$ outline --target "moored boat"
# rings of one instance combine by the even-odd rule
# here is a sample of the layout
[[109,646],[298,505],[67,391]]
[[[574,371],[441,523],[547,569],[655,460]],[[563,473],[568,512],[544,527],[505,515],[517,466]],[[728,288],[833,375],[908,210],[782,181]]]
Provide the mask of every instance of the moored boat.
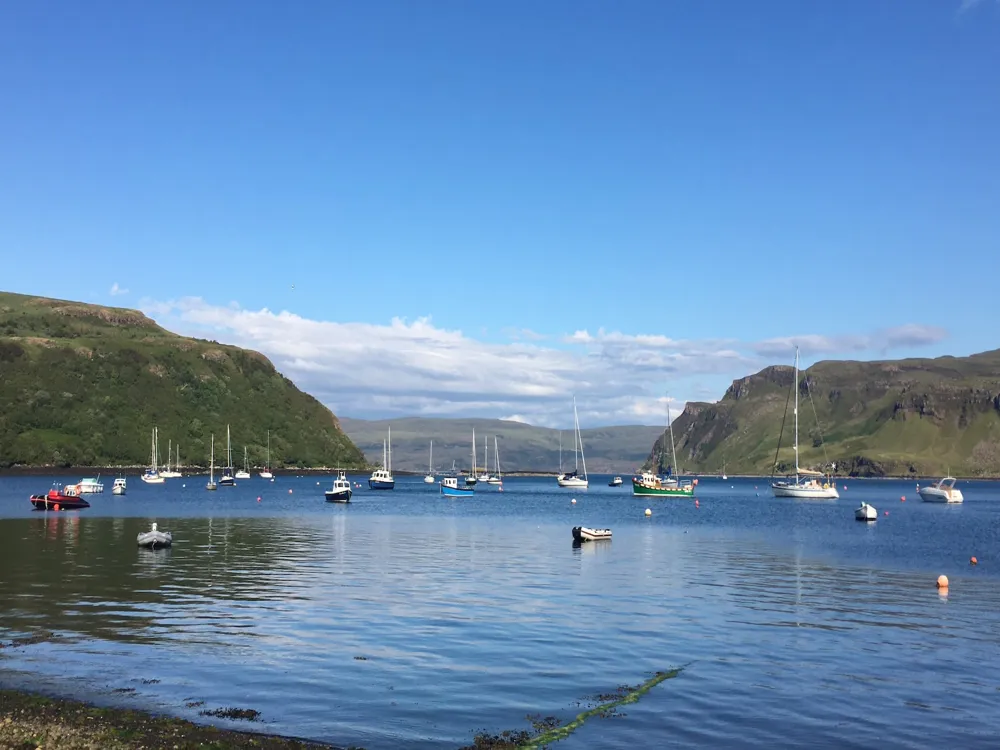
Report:
[[30,501],[35,510],[76,510],[90,507],[89,502],[79,496],[78,485],[68,485],[59,490],[52,488],[44,495],[31,495]]
[[623,480],[621,476],[616,476],[610,481],[608,486],[613,487],[618,487],[623,485]]
[[872,505],[863,502],[855,511],[855,518],[859,521],[876,521],[878,517],[877,509]]
[[[575,467],[573,471],[560,474],[557,478],[558,487],[583,489],[589,486],[581,433],[580,429],[575,396],[573,400],[574,420],[574,451],[576,458]],[[580,473],[580,465],[582,461],[582,477]]]
[[267,436],[267,446],[266,463],[264,468],[259,474],[260,478],[269,480],[273,480],[273,474],[271,470],[270,453],[270,434],[268,429]]
[[122,496],[126,494],[126,479],[123,477],[119,477],[114,480],[112,490],[112,494],[115,495]]
[[395,484],[391,469],[391,426],[388,430],[388,435],[387,440],[383,442],[383,461],[382,468],[374,470],[369,479],[369,488],[372,490],[393,490]]
[[[230,427],[227,423],[227,457],[226,466],[222,468],[222,475],[219,480],[218,486],[229,487],[237,486],[233,474],[231,439]],[[212,487],[207,487],[207,489],[215,489]]]
[[324,492],[326,502],[341,503],[346,503],[350,502],[353,492],[350,481],[346,477],[345,472],[341,471],[333,484],[333,488]]
[[470,486],[459,486],[457,477],[446,477],[441,480],[440,491],[443,496],[450,497],[467,497],[474,496],[475,492],[474,488]]
[[965,500],[961,491],[955,488],[956,478],[948,476],[943,478],[936,483],[928,487],[919,488],[918,493],[924,502],[945,503],[961,503]]
[[647,496],[680,497],[684,498],[693,497],[697,480],[680,482],[671,478],[664,479],[649,472],[644,472],[641,476],[632,478],[633,496]]
[[436,481],[433,472],[433,442],[431,439],[430,443],[429,464],[429,469],[428,473],[424,478],[424,482],[428,484],[432,484]]
[[244,450],[244,467],[242,470],[238,470],[235,475],[235,479],[251,479],[251,474],[249,470],[248,457],[247,447],[245,445]]
[[152,522],[150,531],[142,532],[137,535],[137,546],[151,548],[168,547],[172,545],[172,533],[158,530],[157,523]]
[[80,494],[98,494],[103,493],[104,485],[99,482],[99,477],[97,478],[82,478],[78,484]]
[[158,449],[158,432],[155,426],[152,431],[151,454],[151,458],[150,465],[141,476],[142,481],[149,484],[161,484],[166,481],[159,472],[157,467]]
[[572,528],[572,533],[574,540],[583,542],[588,541],[610,540],[612,537],[612,531],[608,528],[594,528],[578,526]]

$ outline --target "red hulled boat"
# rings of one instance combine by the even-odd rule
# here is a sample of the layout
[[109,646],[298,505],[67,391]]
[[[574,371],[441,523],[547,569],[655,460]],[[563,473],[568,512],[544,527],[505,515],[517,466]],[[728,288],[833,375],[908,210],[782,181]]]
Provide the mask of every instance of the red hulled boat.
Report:
[[30,500],[35,510],[76,510],[90,507],[89,503],[79,495],[78,485],[67,485],[62,491],[55,489],[50,489],[46,495],[32,495]]

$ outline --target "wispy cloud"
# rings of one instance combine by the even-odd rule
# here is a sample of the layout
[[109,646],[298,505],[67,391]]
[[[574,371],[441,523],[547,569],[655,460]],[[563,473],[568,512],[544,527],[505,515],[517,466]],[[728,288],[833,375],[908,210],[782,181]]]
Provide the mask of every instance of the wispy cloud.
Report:
[[745,376],[776,360],[786,361],[795,342],[811,353],[842,353],[922,346],[942,340],[944,330],[913,324],[860,336],[792,336],[748,343],[731,340],[682,340],[656,334],[631,335],[618,332],[580,330],[544,343],[516,340],[505,343],[486,342],[457,331],[437,327],[429,317],[410,320],[395,318],[384,324],[312,320],[287,311],[247,310],[237,304],[215,305],[196,297],[164,302],[143,301],[141,308],[168,328],[259,350],[271,358],[280,370],[339,414],[359,417],[404,415],[491,416],[549,426],[563,426],[571,419],[570,398],[576,395],[582,422],[589,426],[617,423],[663,424],[666,402],[662,392],[664,381],[687,384],[670,406],[675,416],[683,408],[685,396],[702,399],[707,390],[720,396],[730,379]]
[[114,282],[109,291],[110,296],[119,296],[128,294],[130,290],[120,287],[119,282]]
[[[968,11],[988,1],[986,0],[963,0],[958,12],[963,13]],[[998,4],[1000,4],[1000,0],[997,0]]]

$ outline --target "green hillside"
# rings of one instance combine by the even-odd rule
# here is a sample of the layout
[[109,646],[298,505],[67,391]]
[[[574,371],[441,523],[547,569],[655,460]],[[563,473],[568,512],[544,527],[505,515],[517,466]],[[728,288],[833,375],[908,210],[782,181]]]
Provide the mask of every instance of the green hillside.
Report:
[[[1000,349],[971,356],[872,362],[822,361],[800,373],[800,465],[819,469],[827,462],[837,463],[837,473],[865,476],[957,474],[963,476],[1000,476]],[[771,366],[754,375],[734,381],[719,403],[690,403],[673,425],[678,465],[688,472],[717,473],[725,465],[728,472],[769,474],[774,463],[779,434],[794,376],[791,366]],[[792,408],[789,403],[781,452],[778,456],[779,472],[794,464],[792,444]],[[659,462],[661,445],[658,439],[647,459],[648,466]]]
[[[555,472],[559,466],[560,431],[516,422],[491,419],[454,419],[408,418],[379,421],[360,420],[343,417],[341,423],[346,432],[372,462],[381,463],[383,442],[388,428],[392,427],[393,469],[422,472],[427,471],[429,441],[434,440],[434,462],[436,471],[450,470],[453,459],[458,469],[468,470],[471,462],[472,430],[476,431],[478,461],[482,461],[484,452],[483,437],[489,437],[490,471],[493,467],[494,436],[496,436],[501,458],[501,468],[506,471]],[[582,430],[587,470],[593,473],[618,473],[634,471],[646,457],[650,443],[664,428],[643,426],[617,426]],[[562,433],[564,466],[570,467],[574,462],[572,429]]]
[[253,465],[265,461],[267,430],[271,431],[271,454],[274,467],[363,466],[364,456],[340,428],[337,418],[314,398],[300,391],[260,353],[169,333],[138,311],[0,292],[0,466],[91,466],[142,465],[149,461],[151,429],[158,426],[163,460],[169,440],[180,444],[182,465],[208,465],[211,433],[216,437],[216,462],[220,462],[227,424],[231,425],[234,450],[242,464],[243,447],[247,445]]

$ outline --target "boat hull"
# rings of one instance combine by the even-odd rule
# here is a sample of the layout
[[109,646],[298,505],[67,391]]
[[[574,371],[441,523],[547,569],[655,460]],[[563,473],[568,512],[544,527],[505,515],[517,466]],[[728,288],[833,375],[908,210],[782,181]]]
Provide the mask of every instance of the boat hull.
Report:
[[260,478],[265,479],[271,479],[273,478],[273,474],[268,471],[264,471],[259,474]]
[[589,480],[576,477],[566,477],[568,478],[558,477],[557,482],[558,486],[564,488],[577,488],[581,489],[588,488],[589,484]]
[[839,494],[835,487],[812,487],[790,484],[786,485],[778,484],[772,484],[772,490],[775,497],[784,497],[802,499],[839,499]]
[[168,547],[172,546],[172,536],[171,532],[153,531],[137,534],[137,542],[138,546],[152,549]]
[[928,488],[921,488],[918,492],[923,502],[956,504],[965,501],[960,490],[953,489],[949,492],[932,487]]
[[651,487],[633,479],[633,496],[640,496],[671,497],[686,498],[694,497],[694,485],[679,485],[659,487]]
[[868,522],[877,520],[878,516],[877,509],[866,503],[855,510],[855,519],[858,521]]
[[126,494],[126,489],[123,487],[117,486],[112,489],[112,495],[122,496]]
[[424,481],[427,484],[433,484],[437,481],[435,479],[432,475],[429,475],[425,476]]
[[368,485],[371,490],[394,490],[394,480],[389,481],[387,480],[383,480],[369,479]]
[[153,476],[149,476],[143,475],[141,478],[144,483],[151,484],[162,484],[166,481],[161,475]]
[[332,490],[324,492],[326,502],[337,503],[346,503],[350,502],[353,493],[351,489],[347,488],[347,489]]
[[582,542],[589,541],[594,541],[609,540],[613,537],[610,529],[600,529],[585,527],[573,527],[572,532],[574,540]]
[[64,495],[57,493],[51,493],[44,495],[32,495],[30,500],[35,510],[76,510],[90,507],[90,503],[80,497]]
[[218,485],[225,487],[230,487],[235,486],[235,479],[232,477],[223,477],[219,480]]
[[447,487],[442,485],[440,489],[441,494],[446,497],[470,497],[474,496],[475,492],[471,487]]

